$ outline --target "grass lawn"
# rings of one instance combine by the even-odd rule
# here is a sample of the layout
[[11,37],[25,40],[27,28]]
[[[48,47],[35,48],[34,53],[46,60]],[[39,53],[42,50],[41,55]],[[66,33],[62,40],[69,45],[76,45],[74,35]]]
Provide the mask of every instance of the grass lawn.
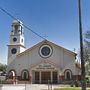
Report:
[[[81,90],[81,88],[59,88],[57,89],[53,89],[56,90]],[[90,89],[86,89],[89,90],[90,90]]]

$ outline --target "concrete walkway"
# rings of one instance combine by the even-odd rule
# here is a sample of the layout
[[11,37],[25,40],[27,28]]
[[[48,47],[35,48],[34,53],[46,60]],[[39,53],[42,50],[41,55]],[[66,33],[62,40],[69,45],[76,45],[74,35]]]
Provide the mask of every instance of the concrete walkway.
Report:
[[0,90],[25,90],[25,87],[23,86],[9,85],[0,85]]
[[58,88],[63,87],[71,87],[68,85],[52,85],[52,87],[47,85],[48,84],[25,84],[27,85],[23,84],[18,84],[14,85],[10,84],[12,85],[8,84],[10,85],[5,84],[7,85],[0,85],[0,90],[48,90],[49,87],[49,90],[54,90],[52,89],[56,88],[60,87]]

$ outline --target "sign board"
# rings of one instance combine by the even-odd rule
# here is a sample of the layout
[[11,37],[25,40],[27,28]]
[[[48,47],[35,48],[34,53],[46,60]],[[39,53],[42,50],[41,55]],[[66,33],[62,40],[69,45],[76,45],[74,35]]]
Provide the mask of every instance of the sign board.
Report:
[[39,64],[36,68],[36,69],[40,69],[47,70],[48,69],[49,70],[54,69],[56,68],[52,65],[47,63],[41,63],[43,64]]

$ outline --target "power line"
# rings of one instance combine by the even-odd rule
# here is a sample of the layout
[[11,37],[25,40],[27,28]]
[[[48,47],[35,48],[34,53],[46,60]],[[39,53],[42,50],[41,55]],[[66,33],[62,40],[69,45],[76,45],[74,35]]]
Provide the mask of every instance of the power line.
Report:
[[46,39],[34,31],[32,30],[24,24],[22,25],[29,30],[36,35],[43,39]]
[[[1,10],[13,19],[17,21],[20,21],[18,19],[11,14],[1,7],[0,8]],[[39,37],[43,39],[45,39],[45,38],[34,31],[24,24],[23,25],[24,27],[29,30],[33,33]]]
[[6,11],[6,10],[1,7],[0,8],[1,10],[9,16],[14,19],[17,20],[17,18],[16,18],[12,15]]

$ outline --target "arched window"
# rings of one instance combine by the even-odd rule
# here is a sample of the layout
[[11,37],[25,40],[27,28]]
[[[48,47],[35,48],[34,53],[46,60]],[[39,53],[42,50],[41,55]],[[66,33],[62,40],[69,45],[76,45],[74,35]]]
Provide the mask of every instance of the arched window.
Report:
[[29,74],[27,70],[23,70],[21,74],[21,78],[24,80],[28,80],[29,78]]
[[72,71],[68,69],[66,70],[65,70],[64,74],[65,80],[71,80],[72,78]]

